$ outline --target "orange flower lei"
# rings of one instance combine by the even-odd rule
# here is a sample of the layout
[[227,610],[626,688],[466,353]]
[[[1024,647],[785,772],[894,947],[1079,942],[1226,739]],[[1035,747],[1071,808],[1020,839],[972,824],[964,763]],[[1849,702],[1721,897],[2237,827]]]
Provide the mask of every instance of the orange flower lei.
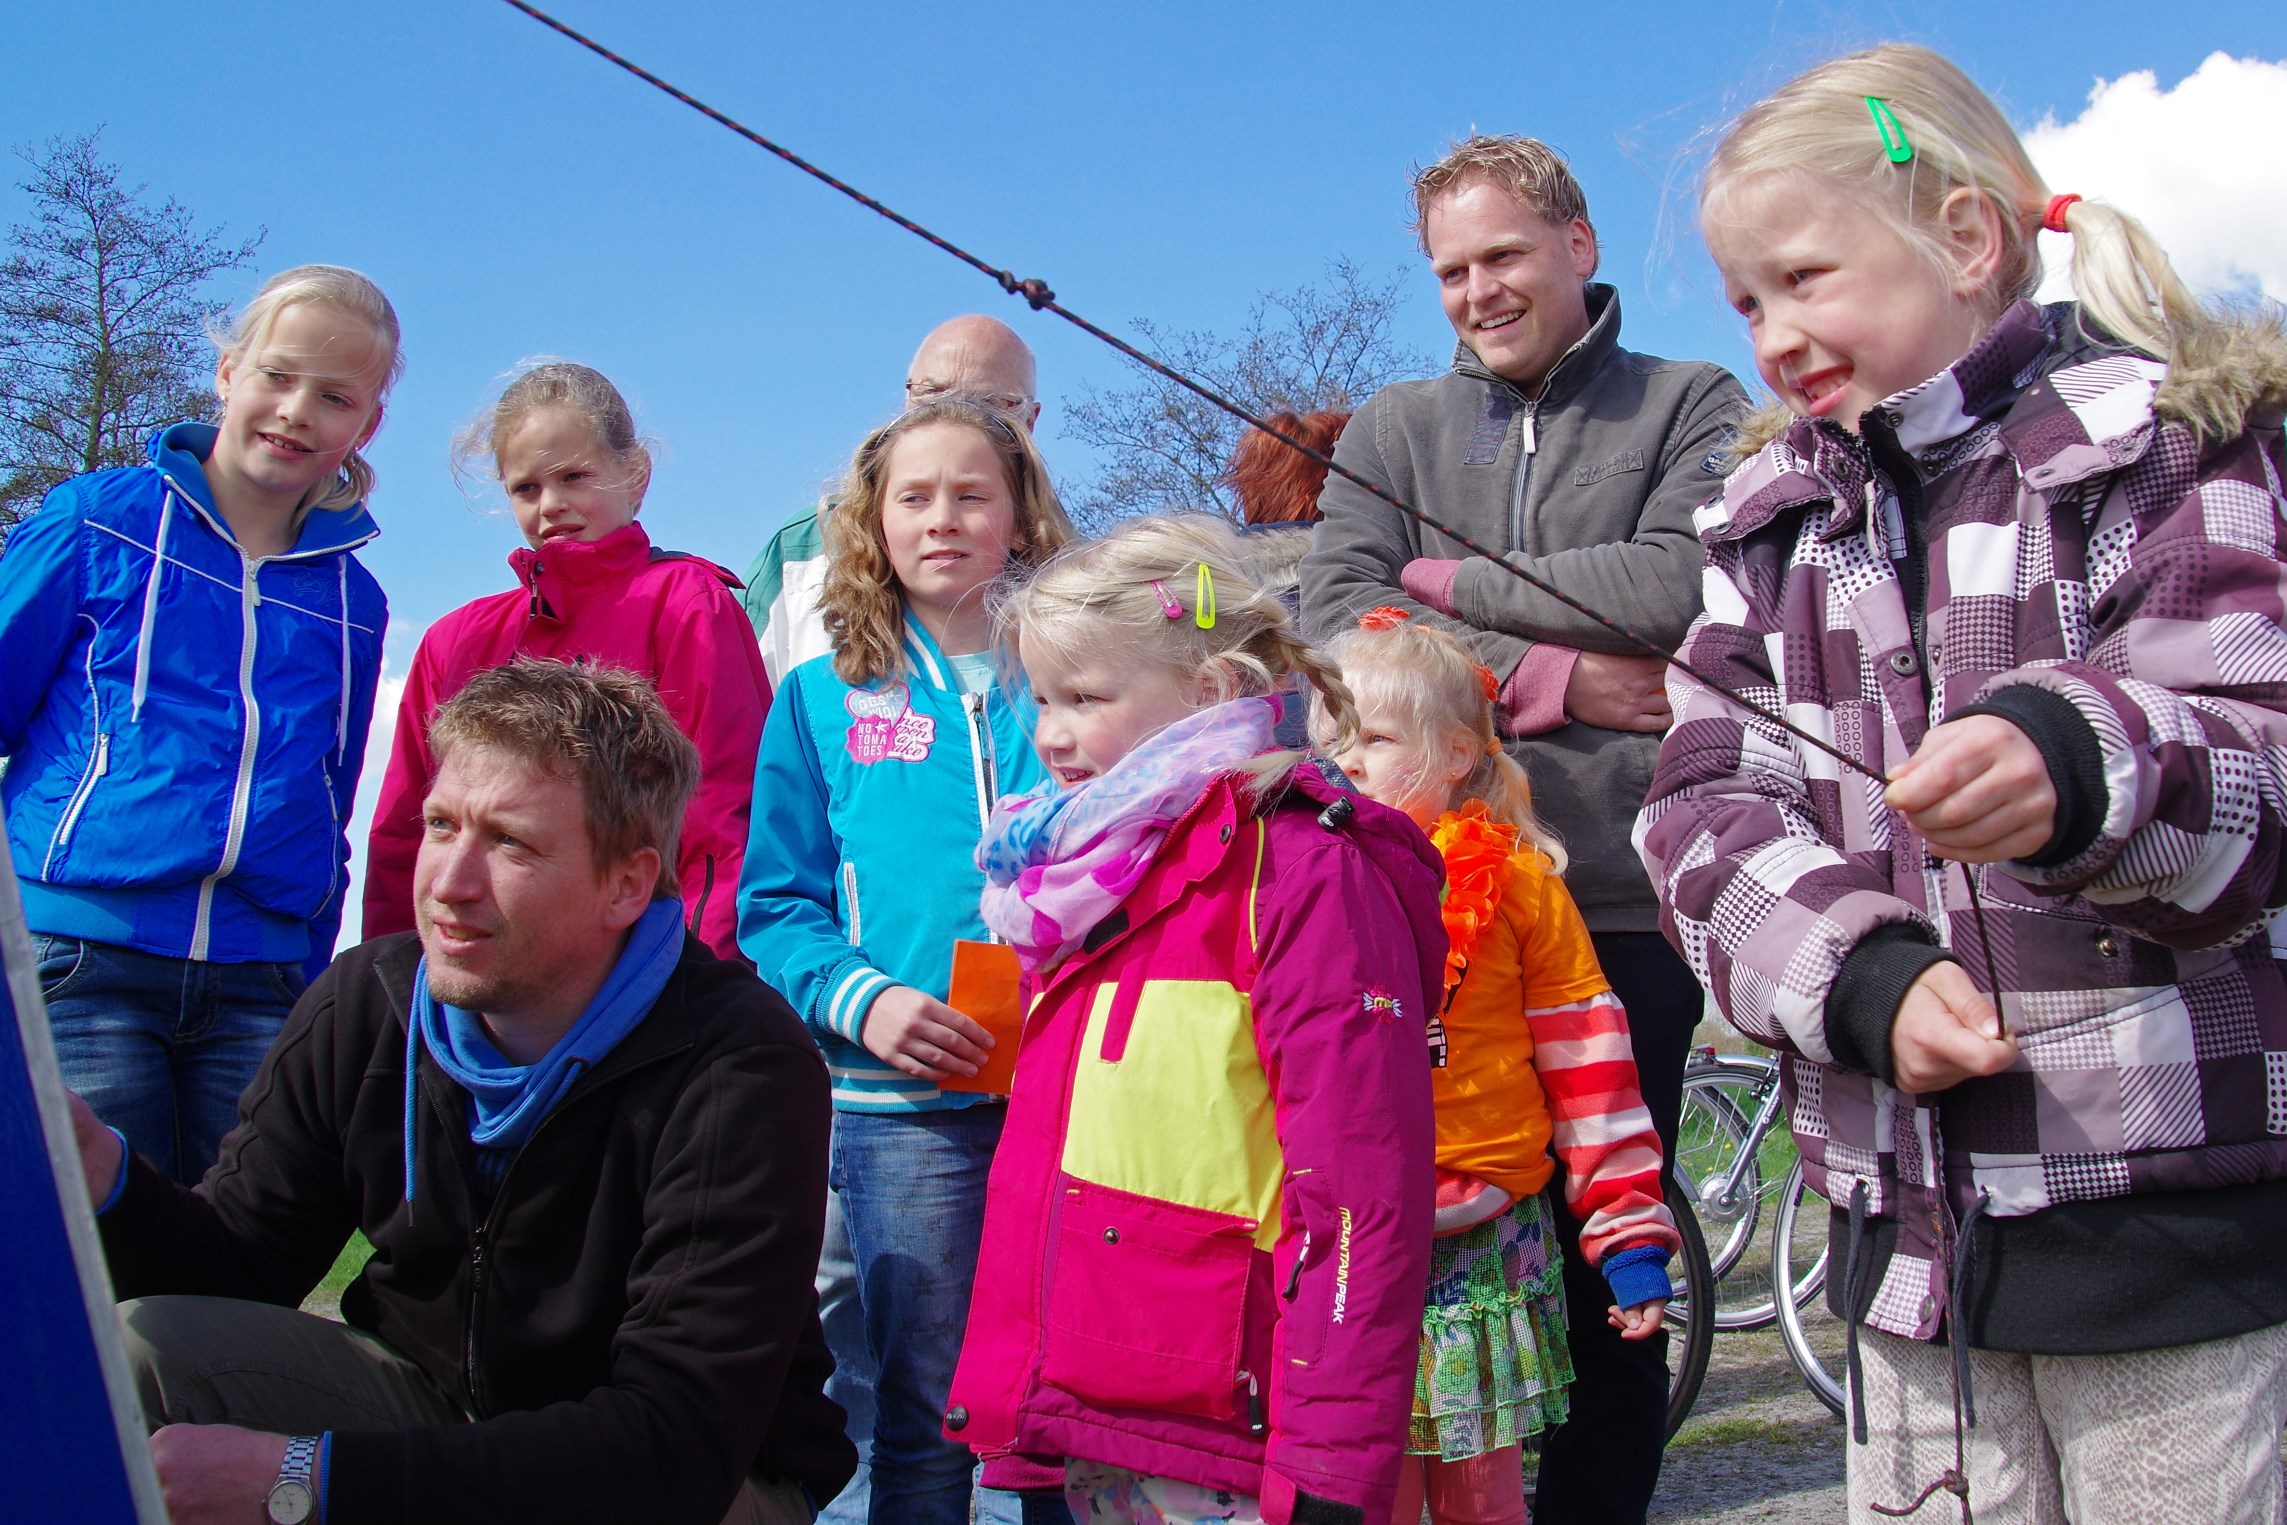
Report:
[[1430,826],[1430,838],[1445,860],[1447,880],[1440,912],[1450,943],[1444,986],[1449,992],[1460,983],[1477,939],[1494,917],[1512,875],[1518,834],[1516,827],[1490,820],[1483,801],[1469,800],[1459,812],[1446,811]]

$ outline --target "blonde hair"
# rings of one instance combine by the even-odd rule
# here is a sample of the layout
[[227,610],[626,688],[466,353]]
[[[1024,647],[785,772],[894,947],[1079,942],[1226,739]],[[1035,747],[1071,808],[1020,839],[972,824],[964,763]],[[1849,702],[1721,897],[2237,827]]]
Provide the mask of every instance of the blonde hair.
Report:
[[561,408],[575,415],[597,443],[606,449],[634,482],[652,463],[648,443],[639,435],[631,409],[618,389],[599,371],[579,363],[544,357],[522,363],[524,368],[510,380],[494,403],[454,437],[452,459],[456,473],[474,474],[473,463],[489,457],[496,477],[505,445],[527,418],[542,409]]
[[[377,344],[387,352],[387,365],[374,402],[377,413],[404,370],[398,320],[393,307],[376,283],[358,271],[335,265],[311,264],[291,268],[268,279],[227,328],[209,332],[220,353],[235,360],[262,338],[283,308],[299,303],[328,305],[367,321]],[[359,450],[352,449],[343,460],[339,481],[307,507],[311,510],[333,510],[351,506],[371,495],[378,476]]]
[[647,846],[658,849],[661,864],[653,899],[678,896],[678,845],[684,814],[701,776],[699,752],[669,713],[650,678],[622,668],[523,656],[479,673],[439,708],[427,731],[438,768],[455,749],[465,746],[503,753],[580,785],[594,866],[599,875]]
[[[1703,227],[1726,184],[1749,177],[1800,173],[1833,182],[1931,259],[1942,263],[1945,249],[1937,232],[1947,197],[1964,188],[1982,196],[1996,209],[2004,243],[2000,265],[1980,304],[1989,323],[2013,302],[2032,296],[2042,274],[2037,242],[2051,193],[2001,110],[1960,68],[1932,50],[1908,44],[1887,44],[1818,64],[1740,114],[1723,133],[1707,165],[1699,201]],[[2072,237],[2071,280],[2082,315],[2110,338],[2171,366],[2209,366],[2229,343],[2228,324],[2206,309],[2175,273],[2162,248],[2136,219],[2104,203],[2081,200],[2069,205],[2062,218]],[[2235,435],[2260,385],[2249,379],[2243,397],[2218,396],[2212,386],[2180,410],[2183,421],[2205,440]],[[1892,162],[1868,99],[1884,102],[1912,150],[1905,162]]]
[[874,683],[903,669],[904,602],[882,535],[882,494],[889,457],[897,441],[915,429],[935,424],[957,423],[982,435],[998,455],[1013,500],[1015,537],[1008,552],[1011,568],[1031,567],[1069,543],[1075,535],[1056,496],[1045,465],[1028,433],[975,397],[957,395],[920,402],[867,436],[857,449],[839,495],[823,520],[829,565],[818,604],[832,643],[836,675],[853,686]]
[[1445,155],[1426,167],[1416,166],[1411,173],[1412,216],[1411,229],[1427,254],[1427,215],[1437,199],[1475,180],[1493,183],[1543,220],[1562,225],[1576,219],[1593,229],[1584,192],[1561,154],[1538,140],[1523,136],[1479,134],[1449,145]]
[[[1220,516],[1190,514],[1130,519],[1103,539],[1070,546],[1002,597],[995,613],[1010,642],[1019,636],[1063,653],[1115,651],[1206,682],[1213,702],[1279,692],[1296,676],[1309,685],[1329,715],[1329,731],[1347,743],[1357,727],[1352,697],[1335,666],[1306,643],[1275,588],[1249,557],[1238,533]],[[1291,765],[1294,754],[1281,753],[1257,775],[1260,783]],[[1202,590],[1212,590],[1211,623],[1203,625]]]
[[[1514,826],[1522,840],[1545,854],[1560,875],[1569,861],[1560,839],[1536,817],[1526,771],[1502,749],[1490,689],[1491,675],[1455,635],[1415,621],[1404,620],[1348,630],[1329,643],[1327,652],[1350,687],[1360,711],[1393,718],[1401,742],[1425,750],[1435,739],[1456,731],[1472,738],[1481,751],[1474,769],[1455,785],[1455,800],[1481,799],[1492,819]],[[1331,723],[1314,707],[1311,732],[1322,748],[1333,752]]]

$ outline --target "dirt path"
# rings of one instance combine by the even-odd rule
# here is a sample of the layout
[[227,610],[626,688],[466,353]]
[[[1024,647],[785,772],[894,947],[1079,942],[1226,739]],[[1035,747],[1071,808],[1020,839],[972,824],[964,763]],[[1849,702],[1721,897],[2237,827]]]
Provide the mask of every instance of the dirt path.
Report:
[[1775,1330],[1718,1334],[1705,1386],[1690,1419],[1668,1449],[1650,1519],[1654,1525],[1748,1525],[1822,1525],[1843,1518],[1843,1429],[1821,1404],[1807,1392],[1786,1357]]

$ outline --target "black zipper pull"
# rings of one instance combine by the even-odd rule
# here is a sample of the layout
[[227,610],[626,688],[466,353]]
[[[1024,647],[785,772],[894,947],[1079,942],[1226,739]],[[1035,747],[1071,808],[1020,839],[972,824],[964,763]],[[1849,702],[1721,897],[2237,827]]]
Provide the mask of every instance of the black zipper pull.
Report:
[[1283,1300],[1292,1301],[1298,1294],[1300,1280],[1304,1270],[1311,1241],[1309,1232],[1306,1228],[1300,1249],[1292,1266],[1289,1279],[1283,1294]]
[[1251,1371],[1243,1370],[1239,1374],[1247,1386],[1248,1429],[1251,1435],[1262,1435],[1267,1428],[1258,1380]]

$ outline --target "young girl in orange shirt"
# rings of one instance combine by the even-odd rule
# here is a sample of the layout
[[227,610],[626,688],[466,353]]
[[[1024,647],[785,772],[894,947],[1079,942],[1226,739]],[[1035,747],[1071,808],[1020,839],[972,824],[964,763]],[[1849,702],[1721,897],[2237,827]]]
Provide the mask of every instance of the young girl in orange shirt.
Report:
[[1610,1321],[1630,1340],[1656,1334],[1670,1290],[1665,1263],[1679,1241],[1660,1189],[1661,1146],[1640,1095],[1625,1016],[1600,968],[1581,917],[1561,880],[1564,850],[1534,817],[1525,773],[1500,747],[1494,723],[1495,681],[1456,638],[1379,608],[1329,648],[1358,701],[1358,740],[1335,759],[1364,795],[1412,815],[1443,854],[1448,875],[1442,916],[1451,942],[1442,1009],[1428,1019],[1438,1164],[1435,1234],[1413,1413],[1394,1520],[1418,1525],[1425,1500],[1438,1525],[1523,1525],[1521,1441],[1565,1419],[1571,1370],[1552,1209],[1542,1197],[1561,1159],[1567,1205],[1582,1224],[1581,1246],[1611,1287]]

